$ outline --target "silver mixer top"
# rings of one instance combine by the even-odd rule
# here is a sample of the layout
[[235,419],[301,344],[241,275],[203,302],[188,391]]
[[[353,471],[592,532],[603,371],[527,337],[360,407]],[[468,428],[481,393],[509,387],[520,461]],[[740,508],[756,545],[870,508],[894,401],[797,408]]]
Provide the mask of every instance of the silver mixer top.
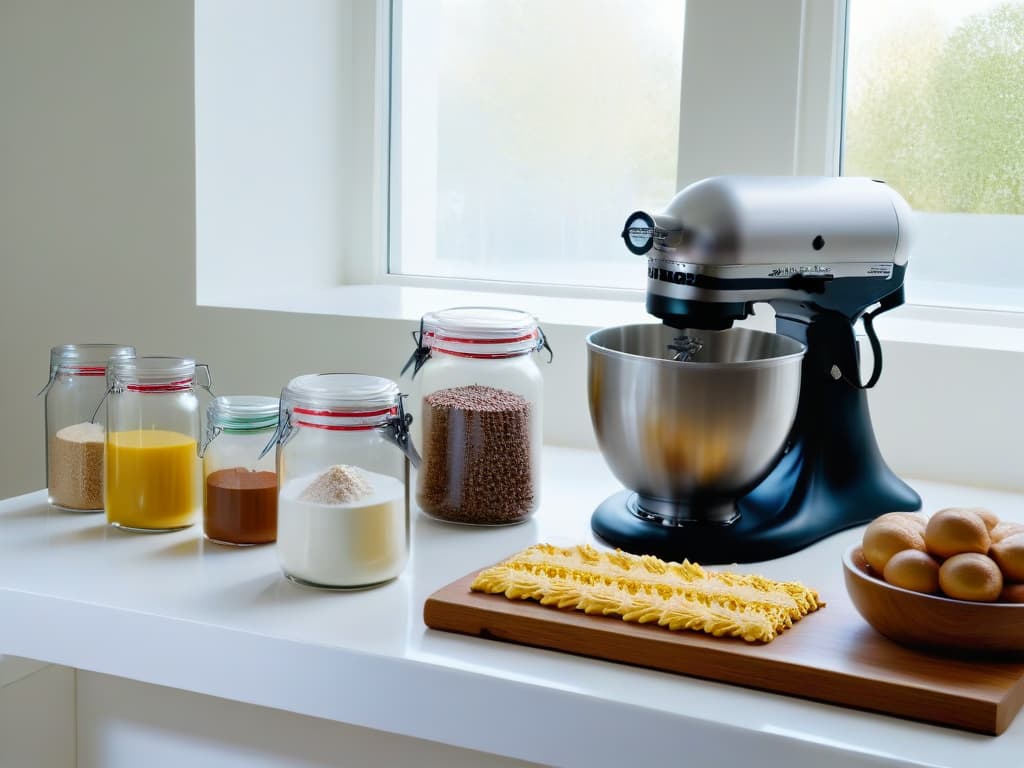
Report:
[[690,300],[766,300],[811,287],[814,281],[843,278],[890,279],[896,267],[905,266],[908,261],[910,208],[899,194],[883,182],[864,178],[720,176],[697,182],[678,193],[661,214],[637,212],[628,219],[623,236],[629,251],[648,256],[648,292]]

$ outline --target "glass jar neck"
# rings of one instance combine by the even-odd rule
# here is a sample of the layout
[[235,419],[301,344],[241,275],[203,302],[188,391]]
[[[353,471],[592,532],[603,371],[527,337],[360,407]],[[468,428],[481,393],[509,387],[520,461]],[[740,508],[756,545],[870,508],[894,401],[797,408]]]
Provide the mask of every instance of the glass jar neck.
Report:
[[468,332],[456,333],[447,332],[443,329],[426,329],[423,336],[423,344],[429,347],[432,351],[470,359],[499,359],[526,355],[536,350],[539,346],[540,334],[536,327],[523,333],[516,333],[483,335]]
[[[189,358],[167,357],[140,357],[112,361],[110,369],[110,390],[115,393],[128,392],[143,394],[167,394],[191,392],[198,384],[212,396],[212,375],[208,365],[196,362]],[[205,371],[206,383],[202,385],[197,378],[197,371]]]
[[210,426],[230,434],[240,434],[248,432],[261,432],[275,428],[278,422],[280,404],[277,397],[236,395],[216,397],[208,406],[207,417]]
[[180,380],[161,382],[149,382],[143,383],[139,382],[127,383],[122,384],[123,390],[134,393],[145,394],[158,394],[190,392],[194,389],[195,383],[195,378],[189,378]]
[[530,356],[534,349],[524,351],[506,352],[470,351],[470,352],[439,347],[432,347],[432,353],[433,353],[465,359],[478,360],[499,360],[524,357]]
[[56,372],[58,376],[106,377],[107,366],[95,365],[63,364],[58,367]]
[[319,409],[301,406],[290,406],[291,422],[294,426],[335,431],[367,431],[387,426],[391,420],[398,416],[399,410],[397,406],[382,408],[373,410],[349,411]]
[[109,359],[121,359],[135,356],[135,349],[132,345],[112,344],[68,344],[60,346],[52,347],[50,355],[50,368],[52,373],[61,370],[72,371],[77,368],[84,367],[101,367],[105,371]]
[[58,377],[83,376],[106,377],[108,361],[128,358],[135,356],[135,348],[129,345],[109,344],[69,344],[51,348],[49,376],[47,382],[36,395],[46,394]]

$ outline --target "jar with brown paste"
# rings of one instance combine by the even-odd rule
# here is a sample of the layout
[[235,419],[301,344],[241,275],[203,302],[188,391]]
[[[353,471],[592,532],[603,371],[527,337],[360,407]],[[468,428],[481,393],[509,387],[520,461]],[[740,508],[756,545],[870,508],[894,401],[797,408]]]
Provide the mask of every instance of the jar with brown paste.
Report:
[[204,535],[209,541],[236,546],[247,546],[275,542],[277,534],[277,477],[273,454],[260,458],[261,451],[278,425],[278,398],[258,396],[222,396],[214,399],[207,410],[207,424],[203,458],[204,493],[203,500]]

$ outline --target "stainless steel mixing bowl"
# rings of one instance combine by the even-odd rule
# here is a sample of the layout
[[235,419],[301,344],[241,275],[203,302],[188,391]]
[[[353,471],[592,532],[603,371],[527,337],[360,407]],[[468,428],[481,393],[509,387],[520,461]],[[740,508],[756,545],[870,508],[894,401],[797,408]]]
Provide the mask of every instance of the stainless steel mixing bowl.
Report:
[[[670,524],[692,519],[725,521],[736,515],[734,501],[754,487],[772,467],[783,448],[796,414],[804,345],[783,335],[736,328],[724,331],[677,330],[656,323],[605,328],[588,335],[588,381],[590,414],[600,448],[615,477],[639,495],[637,514]],[[697,339],[704,347],[686,362],[672,359],[686,339]]]

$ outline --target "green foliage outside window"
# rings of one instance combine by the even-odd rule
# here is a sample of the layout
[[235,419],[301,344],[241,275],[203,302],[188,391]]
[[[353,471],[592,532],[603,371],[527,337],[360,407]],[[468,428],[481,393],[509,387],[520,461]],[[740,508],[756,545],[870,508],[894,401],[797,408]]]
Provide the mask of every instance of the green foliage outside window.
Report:
[[951,34],[935,22],[902,29],[876,48],[847,110],[843,174],[880,177],[902,192],[914,208],[925,211],[1006,214],[1024,214],[1024,3],[1009,3],[965,19]]

